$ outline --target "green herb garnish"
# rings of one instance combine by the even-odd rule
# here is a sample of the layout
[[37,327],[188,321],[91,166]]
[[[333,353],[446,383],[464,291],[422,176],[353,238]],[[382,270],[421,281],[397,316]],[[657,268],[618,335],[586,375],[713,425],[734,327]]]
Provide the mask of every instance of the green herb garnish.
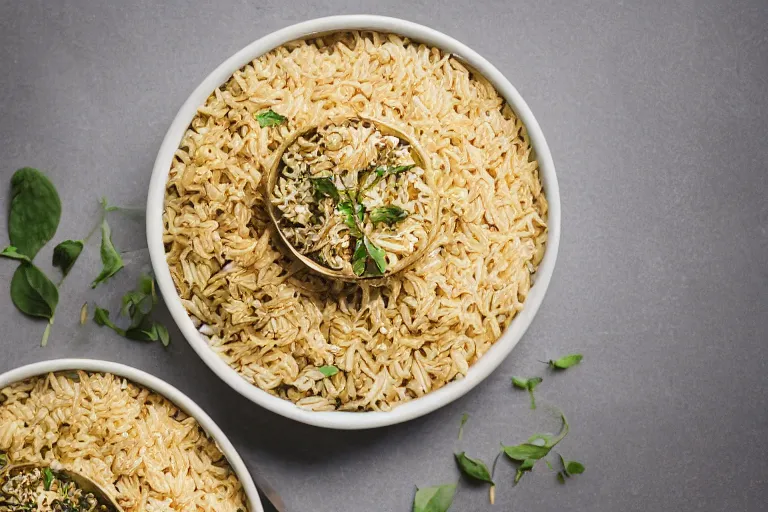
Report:
[[339,373],[339,369],[336,367],[332,365],[325,365],[318,368],[318,369],[324,376],[325,377],[331,377],[336,374]]
[[340,198],[339,192],[331,178],[325,177],[319,178],[310,178],[310,182],[313,188],[313,193],[316,198],[320,198],[327,197],[332,198],[334,202],[338,202]]
[[[356,208],[352,201],[345,201],[338,204],[337,207],[338,211],[343,214],[345,225],[350,229],[350,236],[361,239],[363,235],[362,231],[359,225],[363,220],[365,212],[364,206],[361,204],[357,204]],[[355,217],[355,209],[357,213],[357,221]]]
[[376,173],[377,177],[386,177],[391,175],[395,175],[409,170],[415,167],[415,164],[409,164],[411,165],[391,166],[385,166],[377,167],[374,172]]
[[380,223],[385,223],[390,226],[395,223],[404,220],[409,214],[399,206],[392,205],[390,206],[384,206],[375,208],[371,211],[370,216],[371,221],[373,224]]
[[558,481],[562,484],[564,484],[566,479],[574,475],[581,474],[586,470],[583,464],[577,461],[565,461],[562,455],[558,454],[559,459],[562,469],[558,472],[557,477]]
[[0,257],[3,257],[31,263],[32,260],[27,256],[18,252],[15,246],[9,246],[5,248],[0,253]]
[[447,512],[452,504],[456,489],[456,484],[444,484],[446,485],[422,488],[418,488],[414,499],[412,512]]
[[525,378],[519,377],[512,377],[513,385],[521,389],[525,389],[529,392],[531,403],[531,409],[536,409],[535,398],[533,392],[536,386],[544,380],[540,377]]
[[66,276],[72,268],[83,249],[84,245],[83,240],[67,240],[60,243],[54,248],[53,255],[53,266],[60,268],[64,276]]
[[464,413],[461,418],[459,431],[458,436],[458,440],[461,440],[463,436],[463,430],[465,425],[469,418],[469,415],[466,413]]
[[385,257],[386,255],[385,251],[376,245],[366,236],[364,236],[363,241],[368,254],[375,264],[375,268],[378,270],[379,274],[384,274],[387,265]]
[[[100,252],[102,264],[102,269],[100,273],[92,283],[90,287],[95,288],[99,284],[104,282],[113,276],[125,266],[120,255],[115,248],[111,239],[111,230],[105,216],[102,220],[101,227],[101,247]],[[105,209],[107,208],[106,201],[102,201]]]
[[52,483],[55,478],[53,472],[49,467],[45,467],[42,472],[44,488],[47,491],[49,491]]
[[502,445],[503,452],[512,460],[521,463],[518,467],[515,482],[518,482],[524,473],[532,469],[536,461],[542,459],[548,455],[553,447],[557,445],[567,434],[569,430],[569,425],[564,414],[560,413],[563,424],[561,431],[557,436],[553,437],[546,434],[535,434],[529,438],[527,442],[519,445],[509,446]]
[[572,354],[560,358],[555,360],[550,360],[546,363],[553,369],[567,369],[581,362],[584,357],[580,354]]
[[286,117],[279,114],[270,109],[256,115],[256,119],[262,128],[267,127],[278,125],[284,123],[287,119]]
[[8,460],[7,455],[6,453],[0,452],[0,470],[8,464]]
[[60,220],[61,212],[61,204],[59,196],[52,182],[42,173],[36,169],[30,168],[22,168],[15,172],[11,180],[11,203],[8,224],[9,235],[11,246],[15,247],[16,251],[32,260],[39,251],[55,234]]
[[456,460],[463,474],[476,480],[489,483],[494,486],[494,484],[489,471],[486,465],[483,461],[466,456],[465,452],[455,454]]

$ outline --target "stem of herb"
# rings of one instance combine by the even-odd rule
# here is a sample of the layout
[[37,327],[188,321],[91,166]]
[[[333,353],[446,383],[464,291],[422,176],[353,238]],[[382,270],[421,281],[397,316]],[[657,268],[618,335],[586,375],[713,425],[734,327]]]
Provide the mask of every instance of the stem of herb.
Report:
[[55,316],[52,316],[49,321],[44,332],[41,342],[41,346],[44,347],[48,344],[47,343],[54,320]]

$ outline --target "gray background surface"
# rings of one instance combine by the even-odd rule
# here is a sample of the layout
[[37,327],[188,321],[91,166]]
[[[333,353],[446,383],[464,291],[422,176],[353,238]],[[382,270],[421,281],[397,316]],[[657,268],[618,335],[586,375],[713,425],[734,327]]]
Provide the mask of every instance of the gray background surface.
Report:
[[[143,206],[152,165],[164,133],[184,99],[217,64],[248,43],[285,25],[323,15],[361,12],[394,15],[434,27],[468,44],[495,64],[525,96],[550,143],[561,185],[563,216],[561,252],[549,292],[535,321],[512,355],[484,383],[462,399],[429,416],[396,427],[364,432],[335,432],[300,425],[268,413],[233,393],[206,368],[173,326],[171,348],[132,343],[91,325],[82,328],[76,323],[82,302],[89,299],[113,306],[148,263],[142,218],[114,218],[115,244],[124,251],[128,268],[115,282],[91,292],[88,285],[99,269],[97,246],[93,243],[66,283],[49,347],[38,347],[44,326],[17,313],[6,291],[0,291],[0,372],[43,359],[72,356],[102,358],[138,366],[176,385],[208,411],[230,437],[250,467],[263,469],[293,512],[409,511],[414,488],[458,479],[451,451],[462,448],[475,456],[492,459],[501,441],[517,444],[548,420],[543,412],[530,414],[525,393],[510,389],[510,375],[545,375],[538,399],[564,408],[573,428],[561,447],[565,456],[585,462],[588,472],[560,487],[543,465],[512,489],[513,467],[500,460],[496,511],[760,510],[768,501],[768,263],[768,4],[765,0],[677,1],[480,1],[445,4],[429,1],[193,1],[136,2],[0,0],[0,182],[6,191],[12,171],[27,164],[47,171],[60,190],[65,209],[56,239],[83,237],[97,219],[97,199],[105,194],[116,204]],[[486,489],[461,483],[453,511],[489,511]],[[583,365],[553,376],[537,361],[575,351],[586,354]],[[462,444],[455,441],[461,413],[471,414]],[[0,281],[8,283],[16,265],[0,261]],[[0,225],[5,225],[8,192],[0,194]],[[39,255],[39,262],[50,262],[50,246]]]

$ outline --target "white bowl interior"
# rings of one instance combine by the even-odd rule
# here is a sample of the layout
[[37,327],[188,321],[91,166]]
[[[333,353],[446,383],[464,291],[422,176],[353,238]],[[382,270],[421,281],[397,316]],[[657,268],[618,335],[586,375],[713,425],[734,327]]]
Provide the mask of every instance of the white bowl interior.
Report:
[[246,466],[229,440],[209,416],[192,400],[176,388],[162,380],[147,373],[132,367],[107,361],[84,359],[55,359],[32,364],[15,369],[0,375],[0,389],[14,383],[53,372],[79,370],[91,372],[110,373],[127,379],[162,395],[190,416],[195,418],[204,431],[214,440],[228,461],[241,483],[246,495],[250,512],[264,512],[257,490]]
[[[150,256],[160,290],[175,321],[188,342],[208,366],[231,387],[252,401],[275,413],[310,425],[341,429],[360,429],[378,427],[399,423],[424,415],[464,395],[491,373],[511,351],[525,332],[541,304],[552,275],[558,251],[560,235],[560,196],[553,160],[543,133],[528,106],[514,87],[493,65],[465,45],[446,35],[421,25],[395,18],[367,15],[352,15],[321,18],[297,24],[277,31],[254,42],[233,55],[212,72],[194,91],[182,106],[164,138],[155,163],[149,189],[147,208],[147,233]],[[166,184],[173,156],[188,126],[211,92],[229,79],[233,73],[256,58],[290,41],[301,39],[314,34],[347,30],[368,30],[396,33],[455,54],[489,80],[510,105],[527,128],[539,164],[540,174],[549,205],[548,240],[546,249],[523,309],[513,320],[501,337],[469,370],[466,376],[424,396],[405,403],[388,412],[315,412],[302,409],[290,402],[269,394],[244,379],[211,350],[203,337],[198,333],[180,300],[165,258],[162,217]]]

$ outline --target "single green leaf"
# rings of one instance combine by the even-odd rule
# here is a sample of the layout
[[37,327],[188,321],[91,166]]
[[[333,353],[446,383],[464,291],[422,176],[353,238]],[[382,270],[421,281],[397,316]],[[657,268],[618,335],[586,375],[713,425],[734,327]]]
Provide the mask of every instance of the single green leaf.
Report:
[[8,224],[9,236],[11,245],[15,247],[18,253],[26,255],[31,261],[39,251],[54,235],[57,229],[61,214],[61,202],[55,187],[49,179],[41,172],[32,168],[23,168],[16,171],[11,180],[11,200]]
[[67,240],[60,243],[54,248],[53,255],[53,266],[60,268],[64,276],[66,276],[72,268],[83,249],[83,241],[79,240]]
[[583,357],[581,354],[572,354],[560,358],[556,360],[549,360],[548,363],[552,369],[566,369],[571,367],[577,364],[582,361]]
[[525,443],[513,446],[502,446],[504,452],[510,459],[522,462],[528,459],[538,460],[546,456],[549,452],[551,448],[546,446],[537,446],[532,444]]
[[8,460],[7,455],[6,453],[0,452],[0,470],[8,464]]
[[163,324],[157,323],[157,330],[159,337],[159,339],[164,346],[169,346],[170,340],[169,333],[167,329]]
[[447,484],[443,485],[417,489],[413,504],[412,512],[447,512],[452,504],[456,489],[456,484]]
[[32,261],[27,255],[19,253],[15,246],[9,246],[5,248],[0,253],[0,257],[3,257],[16,260],[23,261],[30,263],[32,263]]
[[311,178],[310,182],[313,188],[313,193],[316,198],[329,197],[335,202],[339,202],[340,198],[339,192],[331,178],[325,177],[319,178]]
[[584,465],[579,462],[575,461],[570,461],[565,464],[565,470],[568,475],[581,474],[585,471]]
[[551,471],[555,471],[554,467],[552,465],[549,461],[545,459],[544,461],[547,466]]
[[536,409],[535,397],[533,393],[535,387],[544,380],[540,377],[525,378],[521,377],[512,377],[512,381],[514,385],[519,388],[527,390],[529,392],[531,403],[531,409]]
[[55,285],[48,279],[46,275],[35,266],[29,263],[24,263],[16,269],[11,282],[11,297],[14,304],[18,309],[27,315],[49,319],[53,317],[58,301],[58,291]]
[[55,477],[52,471],[48,466],[43,469],[43,476],[44,490],[49,491],[52,483]]
[[363,244],[362,240],[358,239],[355,248],[352,259],[352,264],[353,272],[358,276],[362,275],[365,271],[368,254]]
[[154,283],[154,279],[151,275],[147,274],[143,274],[139,277],[137,290],[141,292],[142,294],[151,296],[154,304],[157,300]]
[[400,207],[395,205],[391,205],[389,206],[384,206],[375,208],[371,211],[370,218],[371,222],[375,224],[378,223],[386,223],[388,226],[403,220],[408,217],[408,213]]
[[338,368],[332,365],[325,365],[318,368],[318,370],[326,377],[331,377],[339,372]]
[[96,306],[95,309],[93,319],[96,324],[100,326],[105,326],[111,329],[117,333],[121,335],[125,335],[125,331],[116,326],[111,320],[109,311],[103,308]]
[[515,477],[514,483],[517,484],[525,472],[531,471],[535,465],[536,459],[526,459],[518,466]]
[[262,128],[281,124],[288,119],[270,109],[256,115],[256,119]]
[[557,475],[557,479],[560,484],[565,484],[565,478],[563,472],[559,472]]
[[115,248],[111,239],[111,230],[105,218],[101,225],[101,234],[102,238],[100,251],[102,263],[102,271],[92,283],[91,287],[94,288],[99,284],[104,282],[115,274],[125,266],[120,255]]
[[375,168],[375,173],[380,177],[385,177],[391,175],[395,175],[411,169],[415,167],[415,163],[410,165],[394,166],[383,166]]
[[489,471],[486,465],[483,461],[466,456],[465,452],[455,453],[455,457],[461,471],[467,476],[476,480],[486,482],[492,485],[494,484]]
[[465,425],[469,418],[469,415],[466,413],[464,413],[461,418],[459,432],[458,436],[458,440],[461,440],[463,436],[463,430]]
[[[338,204],[337,208],[344,218],[345,225],[349,228],[351,237],[362,238],[363,235],[355,219],[355,208],[351,201],[345,201]],[[359,221],[363,221],[364,211],[364,207],[362,204],[358,204],[356,209]]]
[[386,254],[384,250],[375,245],[366,235],[363,239],[365,247],[369,255],[374,262],[379,274],[384,274],[387,265],[385,257]]

